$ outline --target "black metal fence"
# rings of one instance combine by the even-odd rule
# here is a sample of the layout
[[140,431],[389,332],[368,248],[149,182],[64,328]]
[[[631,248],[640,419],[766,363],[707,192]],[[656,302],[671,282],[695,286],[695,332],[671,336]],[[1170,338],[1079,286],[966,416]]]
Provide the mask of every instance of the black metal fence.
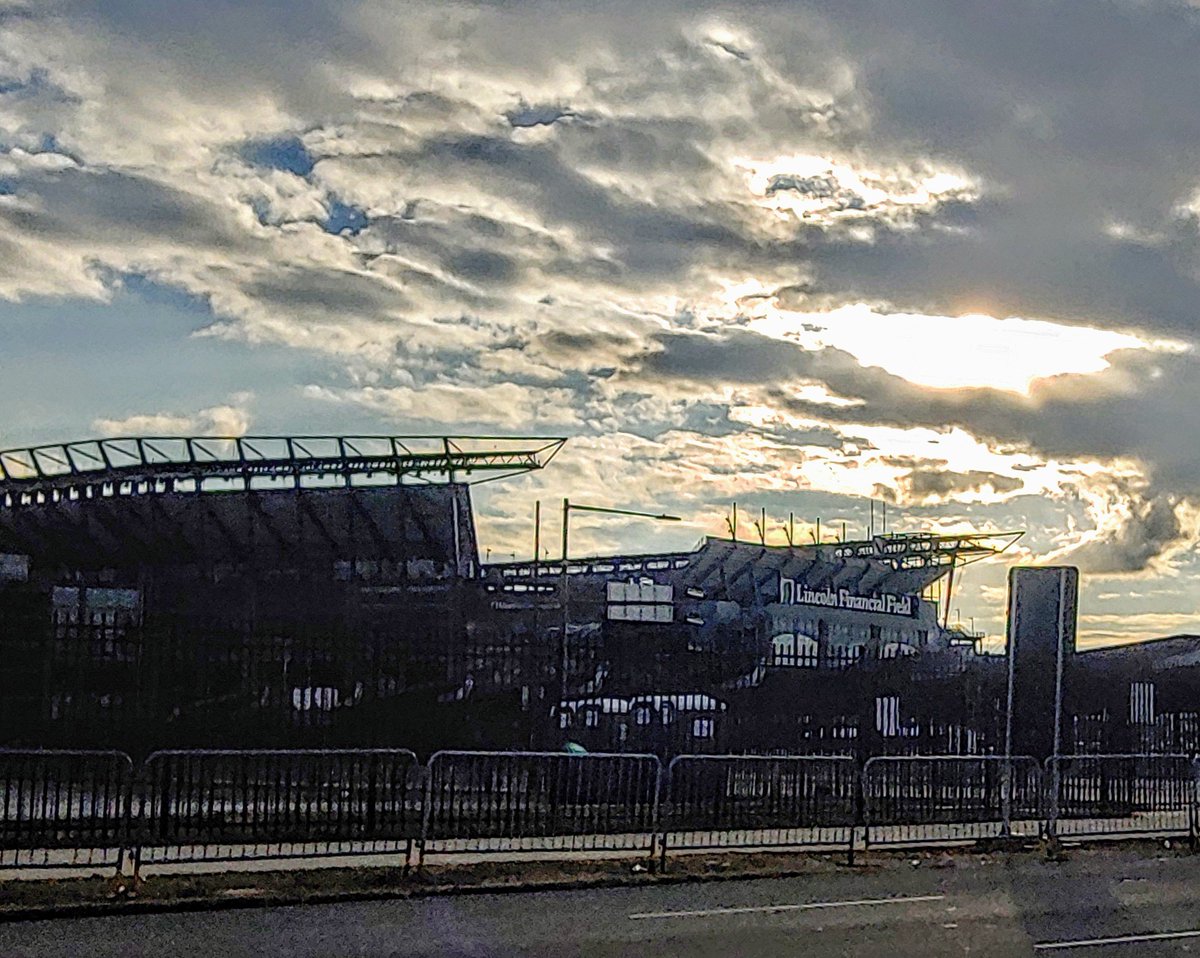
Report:
[[404,854],[405,860],[420,832],[422,808],[420,770],[415,754],[408,750],[267,750],[167,751],[151,754],[142,767],[131,824],[138,862],[203,861],[291,857],[321,857],[354,854]]
[[670,763],[659,817],[664,861],[669,847],[679,849],[736,848],[772,848],[830,845],[845,846],[852,856],[859,790],[857,764],[852,758],[807,756],[679,756]]
[[135,769],[129,756],[119,752],[0,750],[0,867],[46,868],[91,866],[119,868],[128,845],[130,798]]
[[1042,822],[1042,776],[1037,761],[1032,757],[974,756],[897,756],[873,758],[865,763],[862,776],[864,839],[866,845],[907,845],[965,841],[1004,836],[1037,836]]
[[440,752],[421,766],[411,750],[175,751],[152,754],[137,771],[127,755],[117,752],[0,750],[0,868],[114,867],[242,860],[377,855],[406,865],[430,855],[509,853],[633,853],[665,862],[669,850],[844,846],[852,858],[861,826],[864,846],[934,844],[1047,834],[1075,840],[1142,835],[1200,837],[1200,764],[1185,755],[1061,756],[1040,767],[1032,758],[991,756],[896,756],[870,759],[860,770],[853,758],[830,756],[680,756],[665,768],[655,755],[512,752]]
[[1195,840],[1197,836],[1198,768],[1191,756],[1180,754],[1111,754],[1059,756],[1046,760],[1047,800],[1047,832],[1065,838],[1144,835],[1186,835]]
[[657,822],[661,763],[654,755],[481,752],[438,752],[428,763],[422,855],[453,852],[642,850],[653,853]]

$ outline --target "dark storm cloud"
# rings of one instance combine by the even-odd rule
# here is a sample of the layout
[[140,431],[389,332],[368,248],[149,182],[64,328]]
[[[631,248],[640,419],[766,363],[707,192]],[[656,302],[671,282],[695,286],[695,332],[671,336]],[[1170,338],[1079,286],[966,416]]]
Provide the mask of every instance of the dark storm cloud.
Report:
[[594,362],[622,363],[634,357],[642,348],[639,341],[633,336],[627,334],[602,331],[572,330],[551,330],[539,337],[538,343],[541,348],[552,355],[573,361],[588,360]]
[[107,31],[164,54],[159,61],[171,80],[189,83],[215,97],[245,95],[247,79],[252,77],[255,89],[266,89],[302,114],[347,103],[350,99],[313,64],[367,62],[386,56],[387,40],[361,28],[343,5],[322,0],[263,0],[250,4],[229,0],[210,0],[202,4],[164,3],[156,0],[61,0],[52,4],[58,17],[73,19],[82,29]]
[[[932,151],[978,176],[985,192],[1004,201],[969,221],[967,236],[924,237],[918,244],[892,235],[871,246],[828,245],[812,252],[820,281],[851,296],[886,299],[901,309],[947,312],[982,306],[997,314],[1047,316],[1081,322],[1100,322],[1196,334],[1196,232],[1190,218],[1176,209],[1195,192],[1198,178],[1190,158],[1200,146],[1200,120],[1192,95],[1200,85],[1200,58],[1182,54],[1200,43],[1200,17],[1184,3],[1019,2],[999,4],[976,0],[956,6],[951,16],[940,2],[905,2],[902,6],[865,2],[822,7],[857,65],[873,123],[863,137],[882,149]],[[1103,233],[1110,221],[1132,225],[1157,237],[1149,246]]]
[[544,104],[540,105],[532,105],[522,100],[518,106],[506,112],[505,115],[512,127],[521,128],[552,125],[558,121],[576,115],[570,109],[561,106]]
[[[1036,383],[1029,396],[991,388],[933,389],[920,387],[875,367],[863,367],[848,354],[834,349],[811,350],[745,330],[731,330],[720,333],[664,333],[657,337],[655,350],[644,355],[633,378],[664,382],[759,385],[772,404],[809,419],[848,426],[866,423],[903,427],[918,425],[942,431],[958,426],[998,447],[1034,452],[1043,458],[1134,458],[1146,463],[1156,488],[1196,496],[1200,461],[1200,418],[1181,415],[1180,408],[1200,405],[1200,364],[1192,353],[1153,357],[1138,353],[1115,353],[1112,368],[1082,382],[1074,377],[1058,377]],[[852,404],[834,405],[798,398],[794,386],[809,382],[819,383]],[[1013,491],[1015,481],[996,476],[996,492]],[[975,475],[946,473],[952,484]],[[916,483],[936,483],[941,480],[913,477]]]
[[[668,381],[679,380],[702,384],[757,384],[768,388],[775,383],[814,379],[821,359],[833,357],[834,351],[813,352],[786,341],[776,340],[748,330],[732,329],[719,334],[678,332],[664,332],[656,335],[653,349],[644,355],[635,376],[640,379]],[[836,353],[851,364],[857,365],[848,354]]]
[[832,174],[813,176],[797,176],[789,174],[776,174],[770,178],[765,192],[767,196],[772,196],[780,192],[794,192],[802,196],[834,201],[834,208],[840,210],[862,210],[867,207],[864,198],[853,191],[842,187]]
[[451,171],[504,181],[505,190],[539,212],[546,223],[571,226],[585,234],[616,243],[623,268],[632,273],[667,274],[705,260],[705,251],[713,248],[744,249],[748,240],[722,221],[721,211],[715,206],[686,215],[616,194],[564,164],[554,149],[537,145],[519,144],[497,137],[471,136],[439,139],[425,144],[422,160],[449,166]]
[[1185,534],[1177,512],[1179,497],[1172,495],[1161,495],[1151,499],[1134,498],[1132,514],[1119,528],[1067,552],[1060,560],[1077,564],[1086,572],[1097,574],[1120,574],[1140,571],[1165,550],[1180,543]]
[[900,484],[910,497],[920,500],[925,498],[944,499],[960,493],[977,492],[990,489],[997,493],[1011,493],[1023,488],[1023,482],[1019,479],[985,471],[974,470],[962,472],[925,466],[900,478]]

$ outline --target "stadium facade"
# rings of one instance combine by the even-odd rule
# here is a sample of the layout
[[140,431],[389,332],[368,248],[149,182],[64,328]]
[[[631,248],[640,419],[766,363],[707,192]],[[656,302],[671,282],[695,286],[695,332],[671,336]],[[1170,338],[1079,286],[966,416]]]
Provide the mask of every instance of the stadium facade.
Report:
[[[1006,669],[1003,658],[984,654],[973,637],[947,625],[946,595],[961,565],[1003,552],[1018,535],[888,535],[857,541],[776,547],[709,537],[691,552],[593,557],[560,562],[481,564],[469,485],[546,466],[563,440],[447,437],[250,437],[101,440],[0,453],[0,744],[149,749],[191,746],[354,746],[556,748],[571,740],[589,749],[682,752],[966,753],[1003,748]],[[1096,739],[1085,705],[1078,702],[1072,725]],[[1094,687],[1096,668],[1072,668],[1081,689]]]

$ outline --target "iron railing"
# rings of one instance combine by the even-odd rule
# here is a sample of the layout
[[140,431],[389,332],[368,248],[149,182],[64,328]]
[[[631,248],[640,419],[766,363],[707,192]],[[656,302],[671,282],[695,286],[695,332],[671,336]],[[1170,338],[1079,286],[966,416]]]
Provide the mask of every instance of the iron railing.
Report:
[[664,865],[668,847],[679,849],[724,848],[780,848],[821,845],[846,846],[852,859],[857,812],[858,772],[854,759],[843,757],[801,756],[694,756],[679,756],[670,763],[660,811],[661,852]]
[[864,841],[868,846],[925,844],[975,840],[1006,836],[1037,836],[1042,818],[1042,784],[1039,766],[1035,758],[1020,756],[891,756],[871,758],[864,764],[862,781],[864,826]]
[[421,829],[421,802],[419,766],[415,754],[407,750],[265,750],[169,751],[152,754],[143,765],[131,826],[136,846],[135,862],[216,861],[290,857],[321,857],[372,854],[403,854],[405,863]]
[[189,863],[377,854],[406,865],[427,855],[502,853],[642,853],[665,863],[668,850],[844,846],[853,857],[857,827],[863,825],[865,846],[944,844],[1008,836],[1027,839],[1043,834],[1080,841],[1108,837],[1200,835],[1200,763],[1185,755],[1083,755],[1051,758],[1044,772],[1033,758],[992,756],[900,756],[872,758],[860,771],[853,758],[828,756],[681,756],[665,769],[655,755],[512,752],[438,752],[422,767],[412,751],[398,749],[177,751],[153,753],[136,773],[129,755],[110,751],[0,750],[0,868],[94,868]]
[[1197,781],[1192,757],[1184,754],[1099,754],[1050,757],[1046,763],[1047,833],[1064,838],[1115,836],[1186,835],[1197,841]]
[[453,852],[644,851],[653,855],[657,824],[661,763],[655,755],[443,751],[432,755],[428,765],[421,855]]
[[114,751],[42,750],[0,750],[0,868],[110,867],[120,870],[128,844],[128,816],[134,769],[129,755]]

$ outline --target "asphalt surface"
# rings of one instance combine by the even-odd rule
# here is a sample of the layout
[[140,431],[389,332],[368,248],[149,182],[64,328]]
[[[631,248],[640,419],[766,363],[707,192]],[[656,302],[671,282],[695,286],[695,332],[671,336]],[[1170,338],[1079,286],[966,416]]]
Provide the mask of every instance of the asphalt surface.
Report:
[[1200,857],[1149,857],[1113,850],[1078,852],[1065,864],[1048,864],[1026,858],[1010,863],[961,858],[951,867],[897,865],[796,878],[597,890],[439,897],[420,900],[29,922],[0,926],[0,954],[9,958],[172,956],[342,958],[346,956],[655,956],[888,956],[981,956],[1076,955],[1127,956],[1200,955]]

